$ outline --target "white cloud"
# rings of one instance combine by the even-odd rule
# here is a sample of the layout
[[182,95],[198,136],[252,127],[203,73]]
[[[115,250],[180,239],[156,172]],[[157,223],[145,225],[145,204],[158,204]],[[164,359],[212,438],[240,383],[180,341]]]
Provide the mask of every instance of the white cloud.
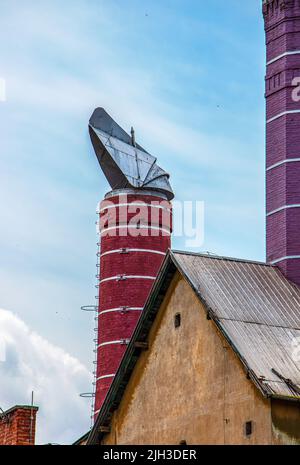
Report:
[[88,430],[90,426],[90,406],[88,401],[79,397],[80,392],[88,390],[91,383],[91,375],[83,364],[62,349],[52,344],[38,334],[32,331],[23,321],[10,311],[0,309],[0,339],[4,348],[4,361],[0,361],[1,393],[0,407],[5,410],[16,404],[30,404],[31,391],[34,390],[35,402],[40,408],[37,418],[37,432],[36,443],[43,443],[53,442],[63,444],[69,444]]

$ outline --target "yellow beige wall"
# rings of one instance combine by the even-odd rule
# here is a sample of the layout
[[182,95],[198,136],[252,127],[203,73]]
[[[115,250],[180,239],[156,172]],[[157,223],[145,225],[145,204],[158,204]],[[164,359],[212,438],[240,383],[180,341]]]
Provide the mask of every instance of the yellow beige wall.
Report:
[[[272,444],[273,438],[270,401],[263,398],[251,381],[247,379],[245,372],[240,362],[212,321],[207,320],[204,308],[186,281],[177,273],[166,296],[149,335],[149,350],[142,353],[137,363],[120,405],[113,415],[111,431],[103,440],[103,444],[178,444],[183,440],[190,444]],[[250,438],[245,437],[244,427],[246,421],[253,421],[253,433]],[[174,329],[174,314],[181,312],[181,327]]]

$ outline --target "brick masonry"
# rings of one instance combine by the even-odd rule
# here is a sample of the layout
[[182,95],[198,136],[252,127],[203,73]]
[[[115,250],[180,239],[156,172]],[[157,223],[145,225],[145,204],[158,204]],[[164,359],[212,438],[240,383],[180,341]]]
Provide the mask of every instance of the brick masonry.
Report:
[[36,415],[39,407],[23,406],[16,406],[3,413],[0,417],[0,445],[35,445],[36,420]]
[[[164,258],[164,254],[170,246],[170,237],[172,226],[172,208],[170,203],[159,195],[149,195],[140,190],[137,194],[119,195],[110,195],[100,204],[100,228],[101,232],[100,251],[98,337],[98,345],[113,341],[123,341],[98,347],[97,356],[96,377],[95,412],[99,411],[114,377],[103,378],[101,377],[115,374],[126,349],[128,341],[131,337],[147,297],[153,284],[155,277]],[[128,224],[133,225],[137,214],[139,215],[139,227],[127,228]],[[144,205],[141,210],[137,205],[138,203]],[[118,309],[117,311],[105,312],[105,310]],[[154,229],[149,229],[150,220]],[[130,249],[143,249],[143,251],[136,251]],[[123,226],[117,229],[113,226]],[[105,279],[114,277],[111,281]],[[133,275],[135,278],[126,278]]]
[[[300,113],[291,113],[276,117],[284,112],[300,110],[300,102],[294,101],[292,94],[295,87],[292,82],[295,77],[300,77],[300,53],[295,53],[280,57],[284,53],[300,51],[300,0],[267,0],[262,3],[265,24],[267,55],[266,90],[266,117],[267,121],[266,138],[266,161],[267,173],[266,178],[267,232],[267,261],[276,263],[287,277],[300,286],[300,258],[283,258],[300,256],[300,208],[295,205],[300,205],[300,161],[284,161],[296,158],[300,159]],[[281,162],[285,163],[278,166],[272,166]],[[288,205],[292,208],[284,208]]]

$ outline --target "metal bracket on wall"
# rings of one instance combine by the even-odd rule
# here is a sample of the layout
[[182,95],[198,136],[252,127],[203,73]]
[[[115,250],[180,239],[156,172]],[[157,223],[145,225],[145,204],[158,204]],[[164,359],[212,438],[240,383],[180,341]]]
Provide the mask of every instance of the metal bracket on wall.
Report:
[[128,254],[129,253],[129,249],[127,248],[121,248],[120,251],[121,254]]

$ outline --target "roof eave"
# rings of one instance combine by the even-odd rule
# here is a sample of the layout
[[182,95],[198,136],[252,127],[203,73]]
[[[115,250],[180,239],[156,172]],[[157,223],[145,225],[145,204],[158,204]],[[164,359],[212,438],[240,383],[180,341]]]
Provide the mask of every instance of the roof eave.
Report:
[[272,399],[276,400],[280,400],[292,402],[296,402],[300,403],[300,395],[299,397],[293,396],[288,396],[276,394],[271,394],[269,397]]

